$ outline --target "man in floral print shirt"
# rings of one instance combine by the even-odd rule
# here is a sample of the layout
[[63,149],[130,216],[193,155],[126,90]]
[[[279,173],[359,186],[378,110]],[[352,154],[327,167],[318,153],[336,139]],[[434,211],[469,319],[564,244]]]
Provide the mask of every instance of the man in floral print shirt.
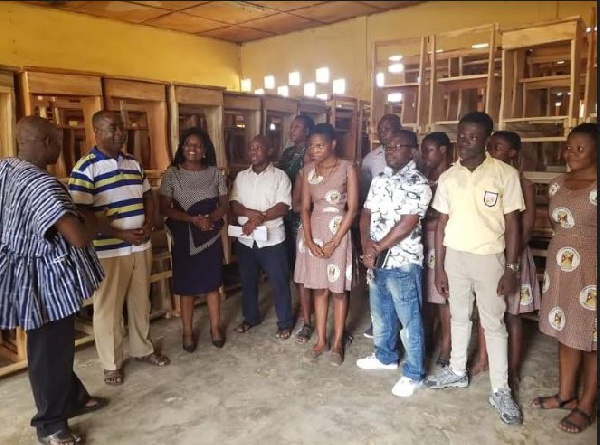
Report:
[[424,337],[421,313],[422,301],[421,278],[423,259],[423,247],[421,241],[421,221],[425,215],[432,195],[427,179],[418,171],[411,152],[418,146],[416,135],[412,132],[403,130],[393,134],[385,148],[386,169],[373,179],[361,216],[360,224],[363,253],[362,261],[368,270],[375,353],[356,362],[361,369],[397,369],[399,360],[398,345],[398,328],[402,325],[400,336],[406,352],[406,359],[403,369],[403,375],[392,389],[393,394],[402,397],[410,397],[420,385],[425,375],[424,360]]

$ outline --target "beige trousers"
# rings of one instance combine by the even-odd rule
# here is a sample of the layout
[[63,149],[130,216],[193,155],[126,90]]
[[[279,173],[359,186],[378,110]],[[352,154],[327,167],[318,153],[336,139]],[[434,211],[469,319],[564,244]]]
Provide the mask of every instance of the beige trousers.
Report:
[[447,248],[445,262],[445,269],[448,276],[449,296],[449,305],[451,317],[451,330],[452,346],[450,362],[452,369],[459,372],[466,372],[467,350],[471,336],[473,305],[475,300],[481,322],[485,330],[485,338],[489,360],[490,377],[492,388],[508,388],[507,351],[507,340],[508,336],[504,321],[504,315],[506,308],[505,297],[497,295],[497,285],[504,272],[505,266],[504,253],[489,255],[477,255],[454,250]]
[[127,305],[129,339],[129,356],[134,357],[143,357],[153,352],[153,346],[149,338],[150,322],[149,318],[151,306],[149,294],[150,290],[150,278],[152,263],[152,250],[148,249],[141,252],[136,252],[130,255],[99,259],[105,271],[106,277],[93,297],[94,309],[93,323],[96,347],[103,369],[108,370],[121,369],[123,360],[123,309],[125,301]]

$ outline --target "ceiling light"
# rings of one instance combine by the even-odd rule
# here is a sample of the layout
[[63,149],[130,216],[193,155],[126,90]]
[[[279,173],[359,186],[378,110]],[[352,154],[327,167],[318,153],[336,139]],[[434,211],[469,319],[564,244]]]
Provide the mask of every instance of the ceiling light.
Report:
[[384,85],[385,83],[385,74],[382,72],[380,72],[376,74],[376,85],[380,87]]
[[436,53],[440,53],[444,52],[444,49],[438,49],[437,48]]
[[402,59],[402,55],[393,55],[389,57],[388,56],[388,60],[392,62],[397,62],[401,60]]
[[329,75],[330,77],[329,68],[327,67],[324,67],[316,69],[315,74],[316,72],[316,82],[321,83],[328,83],[329,81]]
[[557,65],[561,65],[565,63],[565,61],[563,60],[559,60],[558,62],[557,60]]
[[305,83],[304,86],[304,96],[309,97],[314,97],[316,94],[316,84],[313,82],[309,82],[311,83]]
[[487,48],[489,47],[489,43],[480,43],[472,45],[472,49],[480,49]]
[[241,82],[241,91],[244,92],[250,92],[251,90],[251,80],[249,79],[242,79]]
[[332,84],[333,90],[333,94],[336,94],[341,95],[345,94],[346,86],[345,79],[341,78],[343,79],[334,79]]
[[283,85],[285,86],[279,86],[277,89],[277,94],[287,97],[289,96],[289,89],[287,85]]
[[555,106],[558,107],[560,107],[562,104],[562,102],[558,101],[560,102],[555,102]]
[[397,103],[402,101],[402,97],[403,97],[402,93],[389,93],[387,97],[388,102],[393,103]]
[[261,88],[254,90],[254,94],[261,95],[261,94],[265,94],[265,90]]
[[397,74],[403,72],[404,70],[404,65],[400,63],[397,63],[393,64],[388,67],[388,71],[391,73]]
[[301,74],[297,71],[293,72],[290,72],[288,75],[288,84],[292,86],[299,86],[301,82],[300,75]]
[[275,87],[275,79],[273,75],[268,75],[264,77],[264,85],[265,89],[274,89]]

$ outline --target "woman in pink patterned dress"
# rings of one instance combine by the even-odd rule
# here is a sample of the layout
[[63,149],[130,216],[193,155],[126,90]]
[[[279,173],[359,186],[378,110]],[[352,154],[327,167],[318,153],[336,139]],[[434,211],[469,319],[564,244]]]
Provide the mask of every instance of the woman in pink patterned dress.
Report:
[[[569,172],[552,181],[549,187],[550,202],[549,211],[554,234],[548,250],[539,325],[542,332],[556,338],[559,343],[559,390],[555,396],[535,398],[532,403],[533,408],[550,409],[559,408],[572,410],[557,425],[559,429],[571,433],[578,433],[590,426],[597,398],[597,239],[597,124],[585,123],[574,128],[569,135],[563,156],[570,168]],[[578,381],[580,377],[584,391],[578,399]]]
[[315,359],[323,354],[327,346],[326,327],[329,303],[329,293],[333,293],[334,321],[334,336],[328,357],[331,365],[340,366],[343,360],[343,336],[348,306],[348,297],[346,293],[352,289],[352,243],[349,230],[358,210],[358,175],[351,161],[339,159],[335,153],[336,142],[334,128],[329,124],[319,124],[312,131],[308,145],[315,162],[305,166],[303,175],[302,218],[302,229],[298,237],[297,255],[294,280],[308,289],[314,289],[315,322],[318,339],[312,350],[308,354],[309,359]]

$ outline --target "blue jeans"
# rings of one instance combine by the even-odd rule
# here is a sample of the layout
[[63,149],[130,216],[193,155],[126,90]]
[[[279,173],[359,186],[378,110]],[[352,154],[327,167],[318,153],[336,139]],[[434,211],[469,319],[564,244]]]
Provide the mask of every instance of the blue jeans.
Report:
[[375,355],[382,364],[390,364],[399,360],[398,345],[398,332],[400,323],[402,327],[400,335],[406,354],[406,360],[403,367],[403,375],[414,380],[419,380],[425,377],[424,361],[425,347],[423,326],[421,313],[422,301],[422,291],[421,280],[422,268],[415,264],[409,264],[397,268],[389,269],[374,269],[374,279],[370,285],[370,301],[373,324]]

